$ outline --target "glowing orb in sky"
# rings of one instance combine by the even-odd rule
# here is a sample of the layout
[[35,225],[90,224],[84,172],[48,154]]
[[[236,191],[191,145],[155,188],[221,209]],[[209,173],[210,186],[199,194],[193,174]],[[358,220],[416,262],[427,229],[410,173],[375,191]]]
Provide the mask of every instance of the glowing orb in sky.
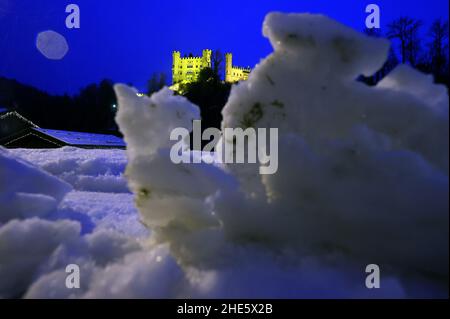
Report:
[[47,30],[39,33],[36,40],[36,46],[39,51],[47,58],[53,60],[59,60],[63,59],[68,52],[69,48],[68,44],[64,36],[56,32],[51,30]]

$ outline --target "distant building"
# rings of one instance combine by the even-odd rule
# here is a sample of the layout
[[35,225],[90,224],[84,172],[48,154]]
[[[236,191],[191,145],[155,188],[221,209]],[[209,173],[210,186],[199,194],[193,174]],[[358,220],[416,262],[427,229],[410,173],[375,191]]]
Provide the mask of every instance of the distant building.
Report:
[[[208,67],[211,68],[212,64],[211,57],[213,52],[207,48],[202,51],[202,56],[193,56],[192,54],[188,56],[182,57],[180,51],[173,51],[172,78],[172,84],[171,89],[178,91],[180,87],[180,85],[195,82],[198,78],[199,74],[201,70]],[[251,70],[248,66],[247,68],[234,66],[232,64],[232,53],[226,53],[225,76],[225,81],[231,83],[247,80]]]
[[82,148],[115,148],[124,149],[126,145],[123,139],[113,135],[77,132],[58,130],[42,129],[16,112],[8,112],[0,113],[0,145],[9,148],[57,148],[65,146],[72,146]]
[[[5,139],[18,133],[26,130],[32,128],[38,128],[38,126],[32,122],[25,118],[15,111],[9,111],[5,108],[0,108],[0,142]],[[0,145],[4,145],[1,142]]]
[[212,50],[204,49],[200,57],[191,55],[186,57],[181,57],[181,53],[178,51],[173,52],[172,79],[173,85],[172,89],[178,90],[180,84],[185,84],[193,82],[197,80],[200,72],[203,68],[211,67],[211,60]]
[[225,75],[225,81],[229,83],[232,83],[240,81],[244,81],[248,80],[249,75],[251,71],[251,68],[247,67],[243,67],[233,66],[232,61],[232,53],[228,53],[226,54]]

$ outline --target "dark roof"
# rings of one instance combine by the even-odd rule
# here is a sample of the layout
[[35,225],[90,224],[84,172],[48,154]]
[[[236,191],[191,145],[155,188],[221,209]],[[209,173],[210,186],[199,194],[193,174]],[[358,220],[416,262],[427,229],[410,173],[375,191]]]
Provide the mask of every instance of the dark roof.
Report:
[[[1,120],[7,119],[9,117],[16,117],[23,121],[27,123],[31,126],[34,127],[38,127],[38,126],[15,111],[8,111],[8,110],[4,108],[5,111],[4,114],[1,114],[3,112],[0,112],[0,121]],[[1,111],[1,107],[0,109]]]
[[125,142],[121,138],[111,135],[76,132],[57,130],[52,130],[37,128],[33,127],[19,132],[6,138],[0,140],[0,144],[8,148],[55,148],[66,146],[72,146],[82,148],[117,148],[124,149],[126,146]]
[[13,135],[7,137],[0,140],[0,144],[8,148],[25,148],[40,149],[59,148],[65,146],[63,143],[51,137],[41,133],[32,129],[27,129],[19,132]]
[[22,116],[18,113],[14,111],[10,111],[12,112],[0,113],[0,140],[16,134],[24,130],[31,128],[37,128],[38,126]]
[[0,145],[15,148],[22,147],[39,148],[73,146],[85,148],[125,148],[126,145],[123,139],[113,135],[90,133],[76,132],[60,130],[45,129],[41,128],[18,113],[14,111],[10,111],[5,113],[0,113]]

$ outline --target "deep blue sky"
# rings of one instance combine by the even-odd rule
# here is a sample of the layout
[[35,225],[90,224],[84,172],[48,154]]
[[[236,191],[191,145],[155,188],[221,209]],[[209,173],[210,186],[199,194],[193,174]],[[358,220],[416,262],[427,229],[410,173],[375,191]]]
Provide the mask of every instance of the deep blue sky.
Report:
[[[271,52],[270,44],[261,34],[262,24],[265,14],[271,11],[323,13],[359,30],[363,29],[366,15],[365,8],[370,2],[380,5],[382,27],[402,14],[423,20],[427,29],[433,19],[440,17],[448,20],[449,0],[420,0],[415,1],[395,0],[256,0],[252,1],[236,0],[219,1],[157,0],[17,0],[0,0],[0,76],[10,77],[52,93],[75,93],[84,85],[107,78],[117,82],[131,83],[140,89],[144,89],[147,80],[153,72],[166,72],[170,79],[171,51],[179,50],[183,53],[200,54],[203,48],[219,49],[223,52],[234,52],[234,64],[245,66],[254,64]],[[59,32],[67,38],[70,48],[68,55],[61,61],[47,60],[35,47],[37,33],[49,29]],[[65,28],[65,6],[71,3],[79,4],[81,11],[81,30],[70,30]]]

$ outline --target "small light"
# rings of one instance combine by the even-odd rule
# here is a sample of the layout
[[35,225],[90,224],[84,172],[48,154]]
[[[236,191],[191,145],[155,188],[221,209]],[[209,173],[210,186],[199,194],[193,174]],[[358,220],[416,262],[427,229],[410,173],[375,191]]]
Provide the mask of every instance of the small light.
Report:
[[116,109],[117,107],[116,103],[115,105],[114,103],[112,106],[113,109]]

